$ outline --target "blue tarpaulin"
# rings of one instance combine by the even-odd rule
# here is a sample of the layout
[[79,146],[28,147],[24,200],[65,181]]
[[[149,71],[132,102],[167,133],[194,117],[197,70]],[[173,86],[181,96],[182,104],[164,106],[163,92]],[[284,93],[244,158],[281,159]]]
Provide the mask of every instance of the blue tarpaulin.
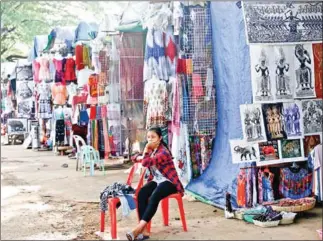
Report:
[[236,179],[240,166],[236,164],[232,164],[229,139],[242,139],[242,131],[239,107],[240,104],[252,103],[251,77],[250,66],[249,48],[246,42],[245,29],[242,10],[235,2],[211,2],[212,35],[213,43],[213,56],[214,76],[216,87],[218,119],[217,133],[213,149],[211,162],[203,175],[193,181],[187,186],[187,190],[205,199],[214,205],[219,207],[224,208],[225,204],[225,195],[228,190],[232,195],[232,203],[233,207],[237,207],[236,200]]
[[99,25],[95,23],[91,23],[83,22],[83,21],[79,23],[75,31],[75,42],[80,41],[86,41],[91,40],[91,38],[89,34],[92,32],[98,32]]
[[30,53],[28,57],[28,61],[32,62],[35,59],[39,56],[41,51],[46,47],[48,40],[48,36],[46,35],[38,35],[34,37],[33,43],[33,47],[31,49]]

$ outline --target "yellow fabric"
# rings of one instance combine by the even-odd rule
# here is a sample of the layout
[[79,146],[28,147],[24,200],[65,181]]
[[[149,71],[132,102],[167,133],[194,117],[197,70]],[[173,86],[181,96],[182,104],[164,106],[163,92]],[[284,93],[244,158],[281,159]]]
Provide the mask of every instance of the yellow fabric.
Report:
[[89,51],[90,51],[88,46],[84,45],[83,48],[83,62],[84,66],[89,66],[87,67],[92,68],[91,60],[90,59],[90,55]]

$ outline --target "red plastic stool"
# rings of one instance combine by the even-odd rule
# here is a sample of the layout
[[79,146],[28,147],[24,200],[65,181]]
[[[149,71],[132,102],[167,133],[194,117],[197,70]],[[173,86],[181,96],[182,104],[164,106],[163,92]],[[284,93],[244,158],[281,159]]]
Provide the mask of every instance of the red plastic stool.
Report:
[[[121,200],[117,197],[113,198],[108,198],[108,206],[110,217],[110,226],[111,238],[116,240],[117,236],[117,216],[116,212],[117,208],[117,205],[120,201]],[[137,196],[139,192],[139,191],[143,184],[145,171],[143,171],[140,177],[138,185],[136,189],[136,192],[134,196],[135,201],[137,201]],[[137,166],[135,163],[131,169],[130,173],[129,173],[127,181],[127,185],[131,185],[136,169],[137,171]],[[101,211],[100,232],[103,233],[105,229],[105,212]],[[138,213],[138,208],[137,211]]]
[[[176,193],[178,194],[173,194],[162,200],[161,203],[162,212],[163,220],[164,225],[167,226],[169,225],[169,199],[172,198],[176,199],[178,203],[179,210],[183,228],[184,231],[187,232],[187,227],[184,208],[182,197],[180,193]],[[147,229],[150,234],[151,231],[151,220],[147,225]]]

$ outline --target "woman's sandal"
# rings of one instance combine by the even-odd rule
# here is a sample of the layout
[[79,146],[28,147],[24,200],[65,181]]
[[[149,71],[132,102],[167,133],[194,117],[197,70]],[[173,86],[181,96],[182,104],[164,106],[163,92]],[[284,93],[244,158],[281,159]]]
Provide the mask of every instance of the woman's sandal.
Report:
[[134,235],[133,232],[128,232],[127,231],[126,236],[128,240],[128,241],[132,241],[136,240]]
[[141,234],[139,234],[136,239],[137,240],[139,241],[140,239],[140,241],[145,240],[150,238],[151,237]]

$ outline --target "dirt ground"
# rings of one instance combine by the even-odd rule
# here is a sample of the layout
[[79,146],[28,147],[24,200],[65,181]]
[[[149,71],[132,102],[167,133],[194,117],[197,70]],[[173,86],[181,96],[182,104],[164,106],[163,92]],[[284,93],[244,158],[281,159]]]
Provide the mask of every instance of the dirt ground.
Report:
[[[108,167],[107,173],[104,177],[100,171],[96,171],[95,176],[83,176],[82,172],[75,172],[75,160],[71,160],[64,156],[56,156],[51,152],[42,152],[26,150],[21,146],[1,146],[1,239],[8,240],[33,240],[37,239],[60,240],[76,240],[109,239],[109,216],[106,217],[106,231],[101,238],[97,235],[99,228],[100,213],[98,200],[100,192],[108,185],[115,181],[124,181],[128,175],[124,173],[126,166]],[[197,201],[189,201],[185,198],[184,203],[188,228],[188,232],[183,232],[177,209],[177,205],[174,201],[170,201],[170,225],[166,227],[162,225],[161,211],[159,209],[153,220],[151,239],[182,240],[206,239],[231,240],[320,240],[315,230],[322,228],[322,207],[318,207],[297,218],[296,224],[267,229],[258,227],[238,220],[229,220],[224,218],[223,211]],[[122,217],[120,208],[118,214],[118,239],[124,240],[126,231],[130,231],[136,222],[136,215],[133,211],[130,216],[126,218]],[[61,166],[65,163],[69,164],[67,168]]]

